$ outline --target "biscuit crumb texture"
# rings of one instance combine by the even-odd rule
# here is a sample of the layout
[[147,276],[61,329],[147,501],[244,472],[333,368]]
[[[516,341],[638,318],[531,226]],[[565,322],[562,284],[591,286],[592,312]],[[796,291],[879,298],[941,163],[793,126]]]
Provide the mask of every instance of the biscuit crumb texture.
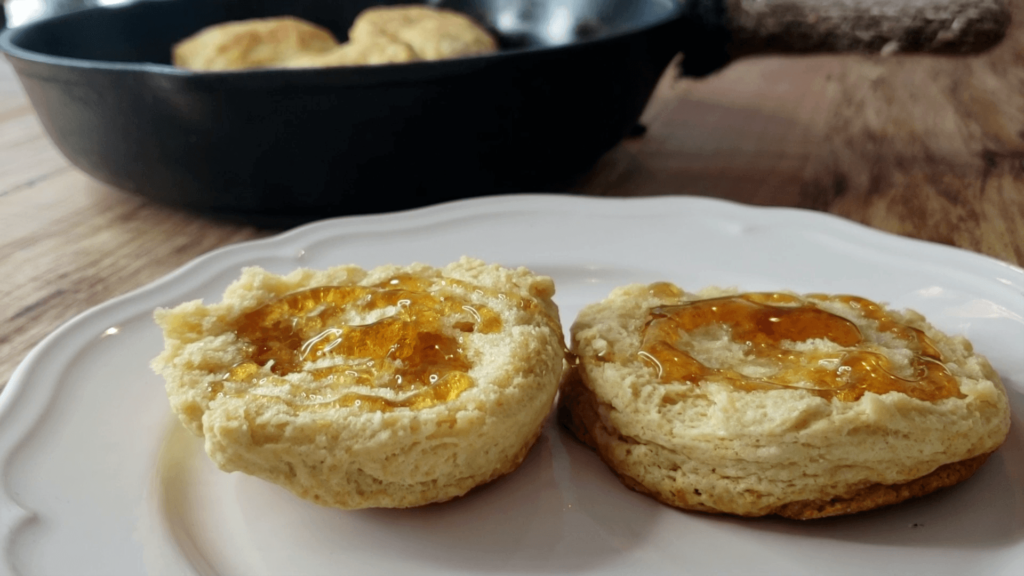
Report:
[[[615,289],[605,301],[584,307],[572,327],[570,347],[579,359],[578,367],[563,383],[559,409],[561,421],[600,455],[628,486],[678,508],[749,516],[778,515],[800,519],[817,518],[867,510],[918,496],[967,479],[1006,438],[1010,423],[1008,400],[1000,379],[985,358],[974,353],[966,338],[945,336],[914,311],[889,311],[899,322],[923,331],[941,353],[944,363],[959,384],[960,396],[934,401],[919,400],[898,392],[879,394],[868,392],[855,401],[829,400],[804,390],[788,388],[741,390],[722,382],[661,382],[654,367],[638,358],[643,328],[653,307],[736,294],[735,290],[709,288],[697,293],[658,293],[640,284]],[[853,308],[830,301],[828,311],[853,321],[871,347],[890,358],[900,371],[907,352]],[[710,342],[698,343],[704,364],[741,369],[745,361],[738,347]]]
[[[241,471],[281,485],[300,497],[322,505],[350,509],[373,507],[403,508],[450,500],[517,468],[536,439],[551,408],[565,364],[563,337],[553,296],[555,286],[549,277],[535,275],[524,268],[512,270],[465,257],[439,270],[426,265],[384,266],[368,271],[356,266],[341,266],[322,271],[300,269],[282,277],[258,268],[248,268],[226,289],[221,302],[208,305],[199,300],[155,311],[155,319],[164,332],[165,350],[151,363],[154,370],[164,377],[171,406],[187,429],[205,439],[205,449],[212,461],[225,472]],[[464,338],[472,385],[450,400],[419,409],[400,407],[383,412],[351,405],[317,409],[282,398],[251,393],[217,394],[232,368],[249,359],[246,345],[232,328],[241,316],[290,293],[316,286],[371,286],[401,275],[426,280],[430,286],[488,308],[499,315],[503,328],[493,333],[465,333],[450,325],[443,328]],[[289,393],[317,387],[309,370],[284,375]],[[362,391],[368,394],[398,397],[397,391],[382,388]],[[376,317],[350,319],[353,324],[368,323],[380,318]],[[273,377],[267,365],[262,368],[266,376]]]

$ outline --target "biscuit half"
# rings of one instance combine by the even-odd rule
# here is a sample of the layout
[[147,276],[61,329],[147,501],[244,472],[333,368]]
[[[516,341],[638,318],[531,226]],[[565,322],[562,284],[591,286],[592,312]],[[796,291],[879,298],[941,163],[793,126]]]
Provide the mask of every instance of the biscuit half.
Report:
[[[670,284],[624,286],[581,312],[571,330],[571,347],[579,362],[562,384],[559,412],[562,423],[599,454],[627,486],[678,508],[746,516],[778,515],[802,520],[852,513],[889,505],[956,484],[971,476],[1007,436],[1010,406],[996,371],[963,338],[945,336],[912,311],[897,312],[857,297],[783,294],[758,295],[737,305],[750,325],[731,324],[722,305],[743,297],[734,291],[713,288],[691,295]],[[818,321],[846,331],[797,337]],[[797,309],[812,308],[813,315],[787,314]],[[748,313],[759,306],[763,315]],[[757,333],[775,334],[766,340]]]
[[225,291],[222,302],[207,305],[198,300],[154,313],[164,333],[165,349],[151,364],[164,377],[171,407],[188,430],[204,438],[207,455],[223,470],[244,472],[274,482],[315,503],[341,508],[408,507],[449,500],[517,468],[538,436],[551,407],[565,366],[563,339],[550,278],[466,258],[440,269],[424,265],[386,266],[367,271],[352,265],[320,271],[299,269],[283,277],[250,267]]

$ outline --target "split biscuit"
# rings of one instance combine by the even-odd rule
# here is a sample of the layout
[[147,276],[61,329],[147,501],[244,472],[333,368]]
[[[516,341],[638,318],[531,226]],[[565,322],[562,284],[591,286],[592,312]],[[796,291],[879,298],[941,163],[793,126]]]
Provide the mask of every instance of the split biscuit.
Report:
[[222,471],[241,471],[281,485],[301,497],[323,505],[350,509],[372,507],[409,507],[450,500],[517,468],[535,441],[550,410],[565,366],[564,343],[551,278],[465,258],[440,269],[424,265],[384,266],[367,271],[355,266],[341,266],[322,271],[300,269],[284,276],[249,267],[225,292],[221,303],[190,302],[154,313],[165,339],[165,349],[151,364],[164,377],[171,407],[188,430],[205,439],[205,451]]
[[773,293],[744,294],[712,287],[694,295],[667,283],[616,288],[606,300],[583,308],[572,328],[570,346],[579,363],[563,384],[559,402],[560,420],[605,461],[628,487],[682,509],[750,516],[777,515],[805,520],[868,510],[923,495],[967,479],[1007,437],[1010,419],[1007,395],[996,372],[965,338],[943,335],[914,311],[895,311],[859,297]]

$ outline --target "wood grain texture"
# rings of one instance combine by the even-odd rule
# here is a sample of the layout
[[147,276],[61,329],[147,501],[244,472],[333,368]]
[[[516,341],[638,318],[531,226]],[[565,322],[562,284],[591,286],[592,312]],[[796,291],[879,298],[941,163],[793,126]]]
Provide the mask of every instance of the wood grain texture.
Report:
[[[631,196],[669,194],[709,195],[759,205],[794,206],[826,211],[890,232],[962,247],[1020,265],[1024,262],[1024,15],[1024,0],[1009,4],[1016,18],[1003,43],[983,55],[963,58],[934,56],[852,56],[762,57],[739,60],[720,73],[701,80],[680,79],[667,72],[644,116],[647,133],[613,148],[573,190],[583,194]],[[0,382],[4,382],[32,346],[72,316],[157,278],[215,247],[275,232],[235,224],[206,220],[125,194],[93,181],[69,165],[46,138],[7,62],[0,62],[0,278]]]
[[0,272],[14,281],[0,283],[0,316],[3,320],[3,329],[0,333],[0,377],[6,382],[17,363],[41,339],[75,314],[154,280],[213,248],[270,233],[246,227],[204,221],[114,190],[95,182],[73,169],[66,169],[38,183],[17,187],[1,198],[0,225]]
[[795,206],[831,212],[894,233],[967,248],[1022,265],[1024,256],[1024,2],[1016,0],[1010,5],[1016,16],[1004,42],[980,56],[862,56],[754,57],[740,60],[714,76],[702,80],[664,78],[645,116],[646,136],[625,142],[609,154],[578,188],[579,192],[613,195],[680,193],[722,197],[755,204]]

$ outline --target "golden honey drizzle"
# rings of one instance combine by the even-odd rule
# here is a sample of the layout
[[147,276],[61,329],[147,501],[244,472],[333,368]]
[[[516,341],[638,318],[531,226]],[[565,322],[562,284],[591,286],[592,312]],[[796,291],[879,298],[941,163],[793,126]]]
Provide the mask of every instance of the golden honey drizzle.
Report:
[[[643,329],[643,340],[639,356],[658,370],[661,383],[715,381],[728,383],[740,389],[791,388],[806,389],[823,398],[854,402],[868,392],[880,394],[897,391],[921,400],[933,401],[953,397],[962,398],[957,382],[942,363],[941,354],[923,332],[896,321],[877,304],[859,297],[812,294],[804,298],[782,293],[748,293],[739,295],[654,307],[650,313],[650,319]],[[769,377],[752,378],[727,368],[715,368],[704,365],[690,354],[683,335],[715,327],[728,328],[731,340],[744,345],[746,356],[751,362],[776,369]],[[905,342],[914,355],[910,361],[913,373],[904,377],[895,374],[892,363],[884,354],[858,348],[863,340],[860,331],[853,322],[818,307],[815,303],[830,300],[844,303],[858,310],[865,318],[875,321],[880,332],[887,332]],[[821,338],[830,340],[843,348],[838,351],[805,352],[788,349],[783,344]],[[667,286],[661,283],[650,286],[652,296],[677,296]]]
[[[475,305],[448,288],[428,293],[432,280],[406,276],[399,276],[373,286],[322,286],[290,293],[239,318],[233,330],[246,343],[249,359],[236,365],[212,393],[240,394],[279,399],[294,408],[319,409],[354,406],[373,411],[388,411],[398,408],[422,409],[455,399],[473,384],[461,336],[451,336],[460,332],[496,333],[502,329],[501,317],[487,306]],[[360,317],[390,308],[392,313],[364,325],[345,324],[343,317],[354,314]],[[302,371],[309,372],[315,381],[313,386],[295,384],[283,376]],[[375,394],[349,391],[352,387],[392,390],[398,398],[387,398]],[[445,287],[458,287],[484,294],[485,290],[448,278],[440,282]],[[490,290],[485,296],[508,299],[507,295]],[[519,304],[525,308],[539,305],[521,298]],[[261,376],[267,366],[274,376]]]

